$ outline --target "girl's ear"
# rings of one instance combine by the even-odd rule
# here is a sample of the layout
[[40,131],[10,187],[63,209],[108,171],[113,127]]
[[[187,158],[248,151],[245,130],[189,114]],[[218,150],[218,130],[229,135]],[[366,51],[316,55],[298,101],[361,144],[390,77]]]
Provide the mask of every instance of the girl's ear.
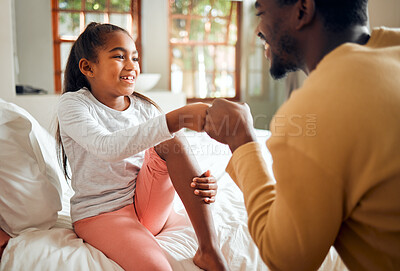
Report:
[[297,22],[296,29],[299,30],[308,25],[312,22],[315,16],[315,11],[316,13],[315,6],[315,0],[299,0],[296,5],[297,5]]
[[79,68],[82,73],[86,76],[88,77],[92,77],[94,76],[90,61],[84,58],[81,58],[79,62]]

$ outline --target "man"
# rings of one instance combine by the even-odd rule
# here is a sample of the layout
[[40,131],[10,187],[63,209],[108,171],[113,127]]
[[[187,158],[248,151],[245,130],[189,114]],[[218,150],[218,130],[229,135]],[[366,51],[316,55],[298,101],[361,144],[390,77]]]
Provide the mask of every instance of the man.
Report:
[[217,99],[208,110],[205,129],[210,136],[223,143],[227,143],[234,154],[226,170],[243,192],[248,215],[249,230],[266,264],[273,270],[314,270],[319,267],[331,246],[335,247],[344,262],[350,270],[400,270],[400,31],[381,28],[369,34],[367,26],[367,0],[258,0],[255,5],[260,19],[258,27],[259,36],[265,43],[265,55],[270,60],[272,77],[283,78],[286,73],[300,69],[309,75],[303,86],[292,93],[291,97],[277,112],[270,126],[272,135],[267,144],[273,158],[273,168],[276,184],[268,173],[252,127],[252,120],[248,106]]

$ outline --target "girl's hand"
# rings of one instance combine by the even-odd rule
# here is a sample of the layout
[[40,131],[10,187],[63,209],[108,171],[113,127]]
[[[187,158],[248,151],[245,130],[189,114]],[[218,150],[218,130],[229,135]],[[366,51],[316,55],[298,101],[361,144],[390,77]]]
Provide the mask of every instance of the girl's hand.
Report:
[[200,132],[204,130],[205,120],[207,112],[207,110],[210,106],[209,104],[201,103],[194,103],[186,106],[182,108],[183,112],[180,116],[180,120],[181,126],[195,131]]
[[183,128],[186,128],[199,132],[204,131],[205,119],[208,107],[211,105],[203,103],[193,103],[172,111],[166,114],[167,124],[170,132],[173,133],[178,131]]
[[196,195],[203,197],[204,202],[209,203],[214,203],[215,201],[215,197],[217,193],[218,185],[217,185],[215,177],[211,175],[209,170],[208,170],[199,177],[197,177],[193,178],[193,182],[191,183],[191,187],[195,188],[194,193]]

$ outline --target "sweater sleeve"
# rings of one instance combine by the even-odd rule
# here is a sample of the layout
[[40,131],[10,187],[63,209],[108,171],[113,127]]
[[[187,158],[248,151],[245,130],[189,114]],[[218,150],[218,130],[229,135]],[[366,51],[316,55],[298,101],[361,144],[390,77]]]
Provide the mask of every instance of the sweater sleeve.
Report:
[[335,180],[299,151],[283,143],[273,147],[271,151],[274,159],[273,167],[276,183],[269,174],[258,143],[246,143],[235,151],[227,167],[227,171],[242,191],[248,215],[249,231],[258,248],[265,263],[273,270],[313,270],[318,268],[333,244],[341,224],[343,195],[340,189],[335,184]]
[[169,131],[166,120],[165,114],[160,115],[136,126],[126,127],[115,132],[111,132],[102,126],[93,116],[90,108],[85,102],[78,98],[71,96],[65,98],[61,97],[58,109],[58,118],[61,131],[72,139],[90,153],[103,160],[112,162],[121,160],[136,154],[173,137]]

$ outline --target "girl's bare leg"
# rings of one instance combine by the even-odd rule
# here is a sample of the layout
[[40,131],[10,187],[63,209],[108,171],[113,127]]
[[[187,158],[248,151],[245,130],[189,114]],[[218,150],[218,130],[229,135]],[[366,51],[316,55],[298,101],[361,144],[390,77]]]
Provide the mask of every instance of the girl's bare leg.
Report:
[[175,138],[162,143],[155,147],[156,152],[166,161],[169,174],[172,182],[186,209],[198,239],[199,247],[194,258],[194,263],[201,268],[207,270],[228,270],[227,264],[220,250],[216,235],[212,216],[209,204],[205,203],[202,198],[195,195],[190,185],[193,178],[202,175],[201,170],[194,156],[186,139],[183,135],[176,134]]

